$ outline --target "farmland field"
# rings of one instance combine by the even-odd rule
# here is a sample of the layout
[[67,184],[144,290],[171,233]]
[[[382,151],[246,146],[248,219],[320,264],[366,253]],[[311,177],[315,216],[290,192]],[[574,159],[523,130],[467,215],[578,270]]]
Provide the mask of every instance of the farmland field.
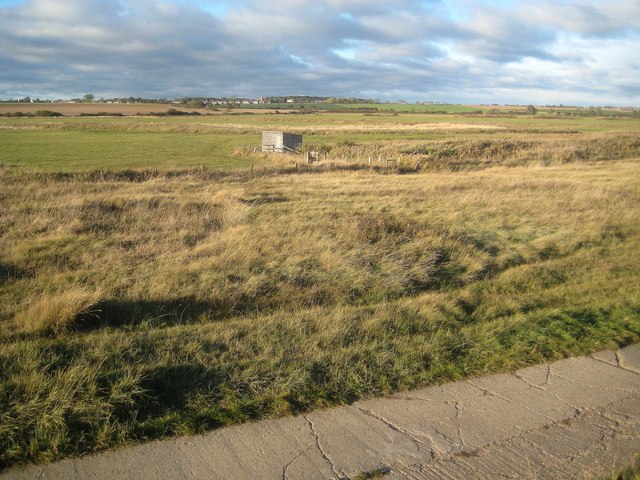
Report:
[[18,112],[26,114],[33,114],[39,111],[49,111],[58,113],[66,116],[103,114],[112,115],[147,115],[163,113],[172,108],[179,111],[184,112],[212,113],[209,110],[200,109],[184,108],[178,105],[168,104],[146,103],[37,103],[20,103],[0,102],[0,114],[12,114]]
[[[395,115],[333,112],[313,115],[264,113],[224,114],[197,117],[55,118],[0,118],[0,468],[22,463],[40,462],[262,418],[279,416],[464,377],[494,372],[640,341],[640,120],[632,118],[471,115],[399,113]],[[280,129],[305,134],[305,148],[327,155],[319,164],[306,165],[299,156],[277,157],[254,153],[262,129]]]

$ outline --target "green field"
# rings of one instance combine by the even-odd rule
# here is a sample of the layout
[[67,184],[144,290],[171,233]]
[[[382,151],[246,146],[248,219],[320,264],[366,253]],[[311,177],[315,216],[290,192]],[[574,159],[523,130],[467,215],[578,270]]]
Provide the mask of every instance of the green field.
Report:
[[494,116],[408,115],[326,113],[306,115],[261,113],[170,118],[164,117],[86,118],[26,118],[16,119],[0,118],[0,163],[6,170],[75,171],[103,169],[133,169],[146,168],[181,169],[205,166],[216,169],[250,168],[251,164],[262,165],[273,163],[273,159],[237,155],[237,148],[259,146],[261,130],[268,129],[291,131],[304,134],[308,149],[323,145],[336,150],[335,160],[355,159],[363,161],[384,151],[385,158],[399,160],[407,156],[402,152],[422,150],[438,150],[445,141],[458,146],[470,141],[496,143],[506,140],[572,144],[578,147],[585,142],[626,137],[633,144],[637,136],[639,120],[630,118],[557,118]]
[[204,135],[184,133],[179,135],[169,132],[144,132],[112,130],[107,128],[102,130],[89,129],[65,130],[48,129],[44,130],[16,130],[0,131],[2,157],[1,164],[9,170],[36,169],[44,171],[68,171],[110,169],[169,168],[191,168],[205,165],[209,167],[225,169],[251,166],[247,162],[232,155],[235,146],[240,145],[243,140],[242,135]]
[[[331,113],[312,115],[247,114],[181,118],[0,118],[0,469],[27,462],[40,463],[164,437],[200,432],[230,424],[291,414],[469,376],[510,370],[539,362],[640,341],[640,121],[636,119],[511,117],[400,114],[384,115]],[[328,156],[318,164],[306,165],[299,156],[279,157],[252,153],[264,128],[305,133],[305,148],[322,149]]]

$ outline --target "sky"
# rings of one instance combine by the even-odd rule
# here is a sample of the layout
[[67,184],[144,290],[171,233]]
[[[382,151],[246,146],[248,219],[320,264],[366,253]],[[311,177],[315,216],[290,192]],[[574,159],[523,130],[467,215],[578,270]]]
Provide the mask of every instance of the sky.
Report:
[[0,99],[29,97],[47,99],[81,97],[89,93],[98,98],[124,97],[173,98],[188,96],[227,96],[250,97],[285,95],[308,95],[371,98],[386,101],[432,101],[473,104],[601,105],[640,106],[640,0],[210,0],[0,0]]

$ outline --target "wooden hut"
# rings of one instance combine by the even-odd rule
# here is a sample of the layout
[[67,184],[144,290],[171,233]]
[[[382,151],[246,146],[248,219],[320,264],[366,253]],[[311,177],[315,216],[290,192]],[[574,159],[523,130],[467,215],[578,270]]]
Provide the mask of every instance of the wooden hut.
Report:
[[303,136],[291,133],[271,131],[262,131],[262,152],[287,153],[297,153],[302,145]]

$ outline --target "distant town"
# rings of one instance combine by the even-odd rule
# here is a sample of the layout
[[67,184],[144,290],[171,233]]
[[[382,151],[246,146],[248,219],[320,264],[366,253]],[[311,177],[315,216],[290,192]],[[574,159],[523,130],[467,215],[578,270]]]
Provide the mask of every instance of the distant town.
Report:
[[[262,96],[255,98],[233,96],[229,97],[184,97],[171,99],[163,98],[124,97],[104,98],[97,98],[92,94],[86,94],[82,98],[60,99],[53,100],[34,98],[27,96],[17,99],[1,100],[6,103],[131,103],[162,103],[200,107],[234,105],[286,104],[313,103],[357,104],[405,104],[412,103],[401,99],[394,101],[382,101],[378,99],[368,99],[348,97],[328,97],[296,95],[292,96]],[[446,104],[446,102],[412,102],[416,104]]]
[[[278,96],[260,96],[256,98],[235,96],[225,97],[200,97],[160,98],[128,97],[98,98],[92,94],[86,94],[82,97],[62,99],[43,99],[26,96],[20,98],[0,100],[0,103],[79,104],[93,103],[102,104],[165,104],[197,109],[268,108],[297,108],[313,110],[316,108],[320,109],[328,105],[362,105],[363,110],[374,105],[455,105],[445,101],[408,101],[403,99],[387,100],[347,97],[312,96],[304,95]],[[634,107],[621,107],[602,105],[596,108],[617,111],[623,111],[637,113],[638,109]],[[478,102],[477,106],[486,107],[532,107],[527,105],[509,104],[500,105],[496,103],[488,104]],[[594,109],[594,107],[582,107],[560,104],[548,104],[543,107],[558,108]]]

